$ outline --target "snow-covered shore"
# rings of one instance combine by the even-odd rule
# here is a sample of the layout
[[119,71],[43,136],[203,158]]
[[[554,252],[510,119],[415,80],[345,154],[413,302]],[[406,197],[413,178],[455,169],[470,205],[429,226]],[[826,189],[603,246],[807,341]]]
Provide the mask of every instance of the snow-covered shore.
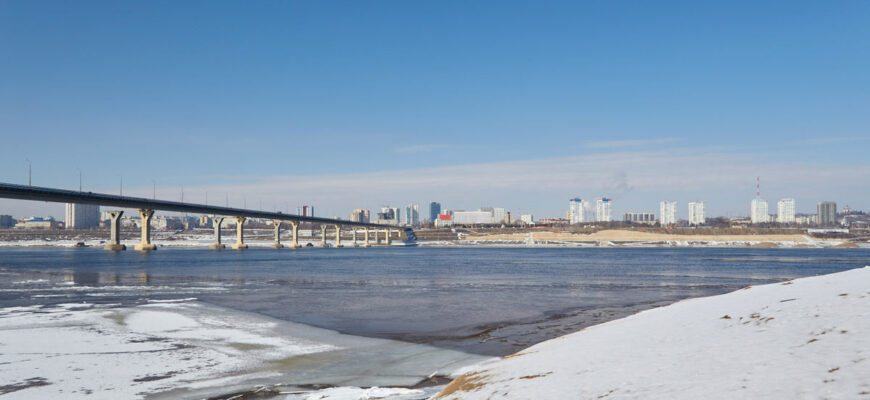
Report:
[[[452,375],[460,366],[478,363],[488,358],[419,344],[354,336],[201,303],[192,298],[153,301],[133,307],[121,307],[116,304],[72,303],[0,308],[0,397],[12,399],[57,398],[108,399],[162,398],[171,399],[197,399],[281,385],[277,391],[288,391],[290,399],[317,399],[325,396],[351,398],[376,395],[393,399],[424,398],[438,391],[397,388],[358,388],[376,386],[411,386],[432,375]],[[293,387],[308,384],[318,384],[337,387],[322,391]]]
[[514,355],[470,368],[438,395],[437,399],[574,399],[773,398],[870,398],[870,266],[844,272],[749,288],[718,296],[688,300],[596,326],[533,346]]

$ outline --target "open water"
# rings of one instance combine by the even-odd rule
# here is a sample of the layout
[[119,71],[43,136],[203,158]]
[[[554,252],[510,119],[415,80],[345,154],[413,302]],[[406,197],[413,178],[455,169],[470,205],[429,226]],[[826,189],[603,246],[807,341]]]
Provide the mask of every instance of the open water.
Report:
[[424,343],[481,355],[506,355],[541,341],[640,310],[686,298],[721,294],[744,287],[839,271],[870,265],[870,249],[609,248],[394,247],[390,248],[301,249],[297,250],[254,248],[245,251],[169,248],[149,253],[130,251],[113,253],[96,248],[0,248],[0,307],[79,302],[137,304],[150,300],[196,297],[200,301],[354,335]]

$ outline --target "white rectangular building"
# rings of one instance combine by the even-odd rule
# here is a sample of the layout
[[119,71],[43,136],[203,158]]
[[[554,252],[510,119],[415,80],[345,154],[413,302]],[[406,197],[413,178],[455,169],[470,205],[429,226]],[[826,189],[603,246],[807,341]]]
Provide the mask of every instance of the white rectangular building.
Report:
[[768,207],[768,203],[764,200],[760,198],[756,198],[751,201],[751,216],[750,214],[751,223],[755,224],[760,223],[765,223],[769,222]]
[[92,205],[68,203],[66,204],[65,227],[67,229],[88,229],[99,226],[100,218],[100,207],[97,205]]
[[675,224],[677,220],[677,201],[661,201],[660,204],[660,223],[662,226],[671,225]]
[[493,217],[492,212],[488,211],[453,211],[453,225],[476,225],[491,224]]
[[505,216],[506,212],[505,208],[499,207],[495,207],[497,208],[493,208],[492,215],[492,223],[500,225],[505,223]]
[[629,223],[653,225],[656,219],[654,213],[636,212],[629,212],[624,214],[624,221]]
[[610,222],[612,219],[612,198],[600,198],[596,200],[596,222]]
[[706,223],[705,216],[705,202],[688,202],[688,219],[690,225],[702,225]]
[[573,198],[569,200],[569,205],[568,218],[570,224],[576,224],[586,222],[583,199],[577,198]]
[[781,223],[796,223],[795,214],[795,199],[780,199],[777,204],[777,213],[776,222]]
[[520,217],[520,221],[525,224],[530,225],[534,225],[534,221],[533,216],[532,214],[522,214]]

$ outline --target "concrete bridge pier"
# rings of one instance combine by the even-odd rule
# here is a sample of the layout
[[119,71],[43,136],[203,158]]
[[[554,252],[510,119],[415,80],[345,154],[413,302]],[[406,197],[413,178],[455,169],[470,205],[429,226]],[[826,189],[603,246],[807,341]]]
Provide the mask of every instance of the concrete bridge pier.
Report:
[[325,225],[321,225],[322,234],[321,237],[321,243],[320,247],[326,248],[328,246],[326,242],[326,232],[327,226]]
[[335,232],[335,247],[338,248],[344,247],[341,243],[341,226],[337,224],[335,226],[334,224]]
[[280,249],[284,247],[283,246],[280,242],[280,229],[282,222],[278,220],[274,220],[276,221],[273,221],[274,231],[274,242],[272,246],[272,247],[276,249]]
[[120,219],[123,214],[123,210],[116,210],[108,212],[111,220],[110,233],[110,239],[109,243],[104,246],[104,249],[112,251],[126,250],[126,246],[120,243]]
[[297,248],[301,247],[298,241],[298,228],[299,222],[297,221],[289,221],[290,224],[292,228],[292,242],[290,246],[288,247],[295,249],[299,249]]
[[226,217],[213,217],[212,222],[213,220],[213,225],[215,240],[213,244],[209,246],[212,249],[224,249],[225,245],[221,243],[221,226],[223,221]]
[[140,244],[134,246],[134,249],[140,251],[151,251],[156,250],[156,245],[151,243],[151,231],[150,222],[154,212],[153,210],[138,209],[141,220],[141,239]]
[[392,230],[388,228],[386,231],[386,238],[385,245],[390,246],[391,244],[391,242]]
[[366,226],[364,229],[364,242],[363,247],[370,247],[369,230],[368,226],[367,228]]
[[357,241],[357,230],[356,228],[352,228],[352,235],[353,247],[359,247],[359,245]]
[[239,250],[243,249],[247,249],[249,247],[244,242],[244,230],[243,225],[246,220],[246,217],[237,216],[235,217],[236,223],[236,227],[237,239],[236,243],[231,247],[234,249]]

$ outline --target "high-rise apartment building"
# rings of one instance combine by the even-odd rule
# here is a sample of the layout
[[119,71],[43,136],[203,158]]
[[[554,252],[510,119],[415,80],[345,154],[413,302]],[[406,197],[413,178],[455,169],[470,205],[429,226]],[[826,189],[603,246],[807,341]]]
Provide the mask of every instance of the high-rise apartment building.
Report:
[[776,222],[781,223],[796,223],[795,214],[795,199],[782,199],[777,202],[777,215]]
[[415,226],[419,225],[419,206],[415,204],[409,204],[405,209],[405,223],[411,226]]
[[434,223],[434,222],[438,220],[439,217],[438,217],[441,213],[441,204],[437,202],[431,202],[430,204],[430,208],[429,213],[430,221]]
[[399,215],[399,209],[387,206],[381,208],[381,211],[377,213],[377,218],[376,223],[388,225],[396,225],[400,222]]
[[99,226],[100,216],[99,205],[94,205],[66,203],[65,229],[87,229]]
[[819,203],[818,204],[818,223],[823,226],[829,226],[837,224],[837,209],[836,202],[828,201],[824,201]]
[[750,221],[754,224],[770,222],[770,217],[768,213],[768,202],[760,198],[760,178],[757,176],[756,197],[751,201],[750,208]]
[[304,205],[302,206],[297,208],[296,214],[302,216],[314,217],[314,207],[309,205]]
[[584,206],[582,199],[578,198],[573,198],[569,200],[569,205],[568,218],[570,224],[576,224],[586,222]]
[[0,228],[8,228],[14,226],[16,222],[14,218],[10,215],[0,215]]
[[497,207],[492,209],[492,223],[495,224],[503,224],[505,220],[506,211],[505,208],[499,207]]
[[677,220],[676,216],[677,214],[677,201],[661,201],[660,204],[660,223],[662,226],[671,225],[675,224]]
[[350,216],[350,221],[357,222],[366,223],[370,222],[370,211],[367,209],[362,209],[358,208],[358,209],[353,210]]
[[612,198],[599,198],[596,202],[596,222],[610,222],[612,219]]
[[705,214],[705,202],[688,202],[688,217],[690,225],[702,225],[706,223]]
[[751,201],[750,219],[752,224],[765,223],[769,222],[768,207],[768,202],[760,198],[756,198]]

